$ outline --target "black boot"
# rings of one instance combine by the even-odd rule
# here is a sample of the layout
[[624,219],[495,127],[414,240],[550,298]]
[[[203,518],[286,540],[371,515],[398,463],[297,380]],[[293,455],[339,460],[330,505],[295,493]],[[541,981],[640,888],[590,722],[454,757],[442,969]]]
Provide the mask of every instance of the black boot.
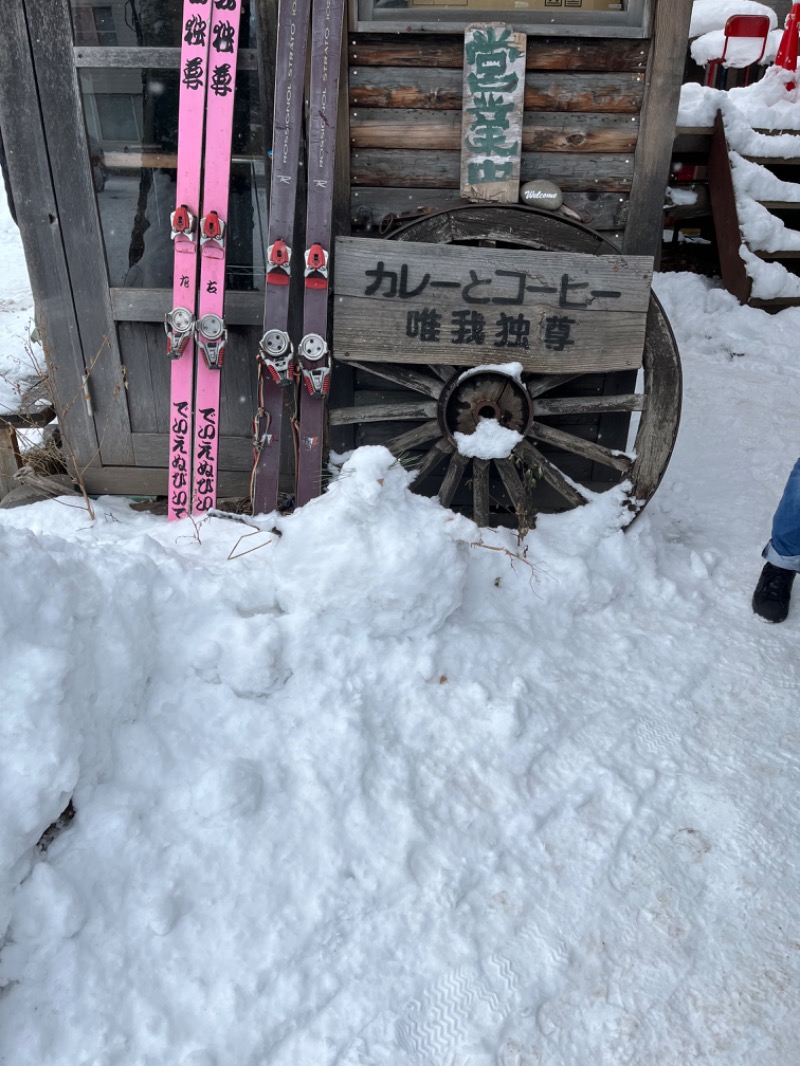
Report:
[[777,567],[767,562],[763,569],[753,595],[752,603],[753,611],[765,620],[775,623],[783,622],[788,614],[792,585],[797,572]]

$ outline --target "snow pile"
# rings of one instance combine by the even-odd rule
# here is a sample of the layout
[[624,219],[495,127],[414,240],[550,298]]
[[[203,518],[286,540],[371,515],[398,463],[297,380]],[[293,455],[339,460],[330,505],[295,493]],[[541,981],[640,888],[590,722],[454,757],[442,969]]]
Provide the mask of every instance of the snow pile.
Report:
[[[777,28],[777,16],[774,10],[768,6],[749,0],[694,0],[689,31],[691,56],[698,65],[707,66],[710,62],[720,59],[725,49],[724,67],[742,68],[758,61],[765,65],[775,59],[784,31]],[[734,15],[766,15],[769,21],[769,34],[762,50],[762,39],[751,37],[729,37],[726,50],[724,28],[729,18]]]
[[777,16],[774,10],[767,5],[758,3],[753,0],[694,0],[692,7],[689,36],[693,38],[721,29],[732,15],[742,14],[767,15],[770,20],[770,27],[774,29],[777,24]]
[[485,459],[506,458],[523,439],[523,435],[502,425],[495,418],[480,418],[474,432],[470,434],[455,432],[454,436],[459,454],[464,456]]
[[[713,126],[716,113],[721,110],[725,118],[734,122],[741,117],[741,133],[744,138],[747,130],[757,139],[756,130],[800,130],[800,116],[797,104],[800,90],[787,88],[788,84],[797,80],[794,73],[772,65],[762,79],[748,86],[719,90],[694,83],[682,85],[677,122],[677,126],[707,128]],[[750,147],[743,139],[737,146],[740,152],[749,153]]]
[[500,374],[509,377],[521,384],[523,368],[522,364],[518,362],[510,362],[502,364],[483,364],[468,369],[459,375],[458,380],[459,384],[467,380],[472,377],[486,373]]
[[[796,617],[773,629],[753,618],[748,603],[772,509],[794,455],[800,310],[767,317],[698,276],[664,275],[655,282],[681,344],[687,377],[683,427],[665,484],[627,534],[618,489],[565,516],[542,516],[522,546],[510,532],[488,532],[407,490],[408,473],[379,447],[355,452],[325,496],[290,517],[254,528],[217,517],[171,525],[105,497],[93,523],[74,500],[0,512],[4,677],[15,679],[2,719],[3,901],[10,926],[0,957],[0,1060],[62,1066],[171,1061],[181,1066],[286,1066],[309,1062],[341,1066],[595,1062],[785,1066],[800,1038],[790,931],[800,918],[794,875],[800,856],[797,834]],[[32,844],[72,793],[76,819],[42,854]]]
[[[724,30],[712,30],[690,43],[690,55],[699,66],[706,66],[714,60],[719,60],[725,50],[725,57],[722,65],[726,68],[744,68],[758,62],[765,65],[775,59],[783,34],[783,30],[771,30],[764,45],[761,38],[749,37],[738,38],[730,37],[726,51]],[[775,15],[771,12],[774,24]]]
[[[0,1062],[41,1066],[299,1066],[559,1066],[563,1064],[788,1066],[800,1045],[796,1003],[800,798],[797,637],[800,604],[780,628],[755,620],[748,605],[772,511],[796,454],[800,308],[769,317],[694,275],[660,275],[653,281],[677,334],[686,376],[683,422],[672,463],[658,494],[626,533],[620,489],[562,516],[542,516],[522,545],[511,532],[489,532],[408,491],[408,473],[380,448],[357,451],[324,496],[290,517],[248,525],[218,516],[175,524],[133,511],[125,499],[98,499],[95,522],[74,498],[0,512]],[[76,817],[45,850],[34,845],[72,796]]]
[[712,127],[717,111],[721,112],[730,151],[733,183],[742,240],[740,254],[752,283],[752,297],[760,299],[783,299],[800,297],[800,279],[778,262],[765,262],[755,252],[775,253],[800,250],[800,236],[758,201],[781,200],[795,202],[800,199],[800,186],[778,179],[763,166],[743,157],[752,156],[776,160],[800,158],[800,87],[787,88],[797,79],[793,72],[771,66],[761,81],[746,87],[720,91],[694,84],[682,86],[678,125]]

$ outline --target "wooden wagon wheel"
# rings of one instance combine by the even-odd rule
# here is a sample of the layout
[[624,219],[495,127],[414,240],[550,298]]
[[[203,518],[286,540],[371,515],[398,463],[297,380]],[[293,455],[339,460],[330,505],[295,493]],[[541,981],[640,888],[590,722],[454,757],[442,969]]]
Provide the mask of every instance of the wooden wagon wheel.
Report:
[[[464,367],[403,365],[383,362],[348,363],[356,372],[355,402],[330,407],[331,439],[341,447],[380,442],[415,472],[414,490],[437,496],[444,505],[471,516],[480,525],[515,525],[523,531],[533,526],[536,514],[567,510],[586,503],[589,492],[602,491],[624,480],[631,485],[626,498],[631,519],[641,511],[661,481],[673,448],[680,414],[681,372],[676,343],[658,300],[650,295],[642,371],[618,371],[595,374],[523,373],[521,381],[478,367],[466,377]],[[577,223],[531,208],[469,205],[438,212],[408,224],[392,236],[400,241],[455,243],[598,254],[618,254],[618,250],[602,236]],[[524,436],[506,459],[470,459],[456,448],[454,432],[473,432],[479,417],[493,418]],[[639,415],[634,441],[630,445],[632,415]]]

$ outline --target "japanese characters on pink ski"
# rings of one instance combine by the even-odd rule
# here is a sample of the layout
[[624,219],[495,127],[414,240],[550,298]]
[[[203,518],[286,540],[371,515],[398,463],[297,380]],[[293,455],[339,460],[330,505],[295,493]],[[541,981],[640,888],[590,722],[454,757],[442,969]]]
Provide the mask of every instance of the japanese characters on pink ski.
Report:
[[202,155],[212,0],[185,0],[183,12],[180,75],[176,193],[176,207],[171,216],[171,233],[174,251],[173,308],[166,317],[167,353],[171,360],[168,477],[168,515],[171,520],[185,517],[191,509],[193,398],[195,343],[194,335],[197,292],[197,257]]
[[227,331],[223,320],[228,206],[234,98],[241,0],[212,0],[213,11],[211,20],[202,203],[203,209],[199,235],[201,260],[198,315],[196,331],[198,355],[196,371],[194,445],[193,512],[204,513],[216,504],[219,433],[220,373],[224,359]]

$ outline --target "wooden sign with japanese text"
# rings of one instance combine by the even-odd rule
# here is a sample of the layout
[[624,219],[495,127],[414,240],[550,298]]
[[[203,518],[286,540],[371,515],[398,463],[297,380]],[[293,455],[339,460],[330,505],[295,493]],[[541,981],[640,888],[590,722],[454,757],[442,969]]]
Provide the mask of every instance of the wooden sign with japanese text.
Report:
[[525,73],[526,35],[499,23],[470,25],[465,32],[460,196],[466,199],[508,203],[517,203],[519,194]]
[[638,368],[642,361],[653,264],[651,257],[515,250],[340,237],[335,244],[334,356],[340,360],[441,364],[461,366],[520,361],[527,372],[576,373]]

